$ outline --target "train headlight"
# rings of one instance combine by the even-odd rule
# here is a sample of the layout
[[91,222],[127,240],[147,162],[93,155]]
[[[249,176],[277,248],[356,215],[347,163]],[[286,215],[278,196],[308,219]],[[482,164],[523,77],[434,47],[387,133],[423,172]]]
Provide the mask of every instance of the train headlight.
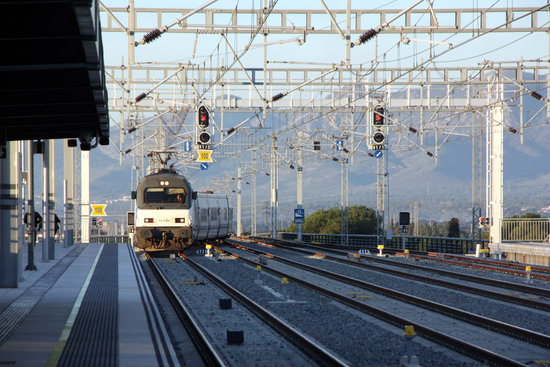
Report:
[[161,180],[160,183],[161,186],[169,186],[170,184],[171,183],[167,180]]
[[175,218],[175,222],[178,223],[185,223],[185,218]]
[[152,218],[145,218],[144,221],[146,223],[153,223],[154,221],[154,219]]

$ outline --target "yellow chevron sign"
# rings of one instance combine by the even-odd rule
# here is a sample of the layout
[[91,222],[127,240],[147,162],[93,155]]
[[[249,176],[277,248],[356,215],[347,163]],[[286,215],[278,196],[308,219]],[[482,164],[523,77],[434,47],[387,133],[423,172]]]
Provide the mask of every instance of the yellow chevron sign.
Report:
[[92,212],[91,216],[105,216],[107,215],[105,211],[106,204],[91,204]]
[[198,156],[197,162],[213,162],[211,157],[212,151],[213,150],[198,150],[199,158]]

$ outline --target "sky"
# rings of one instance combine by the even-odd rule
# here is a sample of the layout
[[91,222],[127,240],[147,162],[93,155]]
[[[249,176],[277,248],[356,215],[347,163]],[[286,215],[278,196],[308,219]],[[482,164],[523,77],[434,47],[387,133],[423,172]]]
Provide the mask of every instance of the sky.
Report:
[[[381,32],[378,37],[351,49],[351,66],[369,68],[374,65],[380,68],[411,68],[428,61],[431,52],[434,61],[425,65],[431,67],[450,67],[477,66],[486,60],[496,62],[516,62],[520,60],[547,60],[549,56],[549,36],[547,32],[524,33],[491,33],[472,40],[475,35],[471,30],[460,34],[434,34],[433,40],[446,44],[435,44],[430,48],[428,35],[412,32],[404,33],[403,37],[414,38],[422,41],[402,42],[400,35]],[[218,34],[176,34],[169,31],[153,42],[136,48],[136,64],[147,64],[172,65],[179,63],[183,65],[192,64],[215,67],[227,64],[233,60],[233,54]],[[267,55],[271,67],[286,67],[281,61],[299,63],[298,66],[315,66],[328,69],[345,61],[345,43],[339,34],[308,34],[304,41],[303,36],[274,34],[267,37],[269,43],[301,38],[302,46],[295,41],[282,44],[272,44],[268,46]],[[461,2],[461,8],[474,9],[463,14],[462,24],[478,23],[476,8],[542,7],[548,3],[544,0],[472,0]],[[105,65],[118,66],[127,64],[127,39],[124,33],[103,32]],[[351,9],[402,9],[411,5],[416,1],[393,0],[366,1],[352,0]],[[191,9],[207,1],[185,0],[175,1],[162,0],[158,1],[135,1],[135,8],[153,8]],[[219,0],[207,8],[212,9],[257,9],[263,6],[263,0]],[[274,9],[323,9],[321,0],[290,1],[278,0]],[[262,68],[264,47],[252,46],[241,59],[246,68]],[[237,36],[229,34],[227,38],[238,55],[249,42],[249,33]],[[156,14],[139,16],[137,26],[149,30],[157,26]],[[325,29],[331,25],[330,18],[324,13],[312,17],[312,25],[317,29]],[[506,21],[505,13],[487,14],[487,27],[497,27]],[[363,32],[380,24],[379,20],[371,15],[364,15],[361,20]],[[546,11],[539,13],[536,19],[538,27],[546,31],[549,23],[550,13]],[[414,23],[425,27],[429,21],[429,12],[411,16]],[[346,0],[324,0],[329,9],[346,9]],[[108,7],[126,9],[128,1],[104,0],[103,4]],[[437,9],[449,9],[458,2],[435,0],[432,5]],[[454,24],[451,15],[439,14],[438,20],[442,26]],[[162,15],[162,24],[170,23],[179,17],[180,13]],[[296,15],[289,14],[287,20],[299,27],[305,21]],[[189,24],[203,24],[202,14],[195,14],[188,19]],[[526,17],[513,23],[515,27],[528,26],[532,18]],[[239,15],[239,24],[253,24],[251,16]],[[280,17],[274,15],[268,19],[268,25],[280,25]],[[229,24],[229,16],[216,18],[215,24]],[[126,26],[126,12],[115,12],[119,20]],[[345,31],[345,16],[336,17],[340,27]],[[258,36],[252,41],[252,45],[264,43],[263,36]],[[403,26],[403,16],[390,25],[397,27]],[[423,0],[415,9],[427,10],[427,2]],[[512,13],[515,20],[526,13],[519,10]],[[107,22],[107,15],[102,11],[101,20],[104,26]],[[137,41],[145,33],[136,33]],[[354,42],[359,34],[352,34],[351,38]],[[119,116],[115,113],[112,117],[116,122]],[[231,93],[240,93],[234,88]],[[133,97],[140,91],[133,91]],[[248,94],[246,87],[242,92]]]

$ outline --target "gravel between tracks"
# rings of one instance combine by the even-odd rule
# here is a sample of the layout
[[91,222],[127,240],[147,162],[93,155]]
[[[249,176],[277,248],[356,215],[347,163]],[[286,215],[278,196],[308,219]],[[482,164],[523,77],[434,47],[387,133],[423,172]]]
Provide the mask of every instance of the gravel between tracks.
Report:
[[[208,258],[196,257],[195,260],[221,276],[238,289],[311,337],[321,343],[354,366],[399,366],[399,359],[404,353],[405,347],[402,329],[385,324],[376,319],[333,301],[299,285],[283,286],[280,279],[261,272],[261,284],[258,284],[258,272],[253,268],[238,261],[214,261]],[[456,353],[448,351],[434,344],[425,341],[420,338],[415,338],[413,352],[419,356],[422,366],[479,366],[483,364],[468,359]],[[291,301],[284,301],[280,295],[284,292],[285,286]]]
[[[219,308],[219,298],[230,298],[218,288],[207,281],[180,259],[155,259],[156,262],[168,276],[186,304],[194,313],[209,337],[223,355],[229,366],[302,367],[311,366],[313,362],[249,312],[233,300],[231,309],[223,310]],[[227,344],[227,330],[244,332],[244,344]],[[207,262],[216,263],[212,259],[207,259]],[[223,263],[236,263],[236,261],[227,261]]]

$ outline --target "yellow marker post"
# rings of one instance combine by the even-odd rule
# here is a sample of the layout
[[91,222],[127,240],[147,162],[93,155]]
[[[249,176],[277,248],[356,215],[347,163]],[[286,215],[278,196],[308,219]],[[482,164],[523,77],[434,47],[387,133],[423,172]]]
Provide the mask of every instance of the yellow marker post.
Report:
[[416,335],[413,325],[406,325],[404,329],[405,347],[405,356],[402,357],[400,363],[401,366],[414,365],[419,365],[418,357],[412,354],[412,340]]
[[528,282],[532,281],[531,280],[531,270],[532,270],[531,266],[526,266],[525,271],[526,271],[527,281]]
[[205,245],[206,251],[206,255],[207,257],[211,257],[212,255],[211,256],[211,251],[212,245],[208,244]]
[[283,277],[281,281],[282,285],[282,292],[285,299],[289,299],[287,286],[288,282],[288,278],[284,277]]
[[383,253],[384,245],[378,245],[377,247],[379,251],[378,257],[379,256],[383,256]]
[[405,249],[404,253],[405,251],[405,258],[408,259],[409,253],[409,249]]
[[255,282],[257,284],[261,284],[262,282],[261,277],[261,273],[262,267],[259,265],[257,265],[256,268],[257,272],[257,276]]
[[416,336],[415,330],[413,325],[406,325],[404,329],[405,336]]

